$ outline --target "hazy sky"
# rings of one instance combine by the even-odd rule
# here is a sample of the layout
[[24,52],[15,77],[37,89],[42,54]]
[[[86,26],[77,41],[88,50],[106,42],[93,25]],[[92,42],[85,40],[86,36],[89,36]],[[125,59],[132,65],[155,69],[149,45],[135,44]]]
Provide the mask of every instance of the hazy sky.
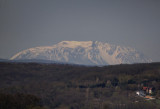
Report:
[[142,52],[149,57],[154,61],[160,61],[160,4],[160,0],[0,0],[0,58],[9,58],[18,52],[25,49],[33,47],[40,46],[52,45],[64,40],[88,41],[90,40],[107,42],[113,44],[133,47]]

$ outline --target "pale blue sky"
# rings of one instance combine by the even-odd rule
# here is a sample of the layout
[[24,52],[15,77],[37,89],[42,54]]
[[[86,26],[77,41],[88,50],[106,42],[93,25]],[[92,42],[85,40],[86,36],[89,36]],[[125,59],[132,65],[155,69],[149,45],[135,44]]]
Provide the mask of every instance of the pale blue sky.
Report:
[[160,4],[160,0],[0,0],[0,58],[9,58],[18,52],[25,49],[33,47],[40,46],[52,45],[64,40],[88,41],[90,40],[107,42],[113,44],[133,47],[142,52],[149,57],[154,61],[160,61]]

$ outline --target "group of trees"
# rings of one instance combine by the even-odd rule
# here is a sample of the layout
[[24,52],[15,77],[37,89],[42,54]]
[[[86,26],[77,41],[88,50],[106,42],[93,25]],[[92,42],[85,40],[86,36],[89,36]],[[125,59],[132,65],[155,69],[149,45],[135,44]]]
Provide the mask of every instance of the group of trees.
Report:
[[45,109],[45,108],[41,106],[40,101],[41,100],[37,97],[33,95],[19,93],[13,94],[0,93],[0,109]]
[[144,86],[148,86],[156,88],[153,94],[155,98],[160,98],[160,63],[152,63],[127,65],[119,65],[99,67],[95,66],[82,66],[62,64],[49,64],[27,63],[5,63],[1,62],[0,65],[0,108],[3,107],[2,109],[17,109],[17,107],[21,107],[24,109],[86,109],[143,109],[142,106],[146,109],[152,108],[156,109],[160,108],[160,101],[157,99],[153,101],[147,101],[135,95],[135,90],[140,90]]

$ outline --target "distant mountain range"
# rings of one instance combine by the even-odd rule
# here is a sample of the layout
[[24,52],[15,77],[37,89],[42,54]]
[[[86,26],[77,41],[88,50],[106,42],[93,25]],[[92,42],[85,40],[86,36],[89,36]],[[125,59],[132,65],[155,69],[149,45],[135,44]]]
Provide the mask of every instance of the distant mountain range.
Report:
[[152,60],[148,58],[133,48],[127,47],[123,47],[114,45],[107,43],[95,41],[63,41],[59,43],[51,46],[46,46],[31,48],[24,50],[16,54],[12,57],[11,56],[11,60],[42,60],[59,62],[66,63],[78,64],[85,65],[105,65],[124,64],[141,63],[145,63],[152,62]]

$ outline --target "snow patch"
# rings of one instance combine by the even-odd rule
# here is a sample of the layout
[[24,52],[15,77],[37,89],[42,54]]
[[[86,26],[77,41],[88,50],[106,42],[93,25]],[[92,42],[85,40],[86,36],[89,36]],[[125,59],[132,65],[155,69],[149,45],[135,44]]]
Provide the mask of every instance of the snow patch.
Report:
[[24,50],[16,54],[12,57],[11,56],[11,60],[24,59],[41,59],[57,61],[64,62],[88,65],[111,65],[125,63],[131,64],[132,63],[138,63],[151,62],[151,59],[147,58],[142,54],[134,49],[129,47],[123,47],[114,45],[107,43],[95,41],[63,41],[59,43],[52,46],[45,46],[32,48]]

